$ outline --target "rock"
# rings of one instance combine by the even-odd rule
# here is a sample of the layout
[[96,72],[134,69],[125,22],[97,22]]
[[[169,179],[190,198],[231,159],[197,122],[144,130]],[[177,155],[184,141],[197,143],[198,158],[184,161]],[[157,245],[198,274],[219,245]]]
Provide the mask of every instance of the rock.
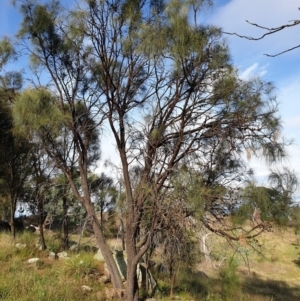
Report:
[[35,245],[36,249],[41,250],[42,250],[42,245],[41,244],[37,244]]
[[57,256],[59,260],[63,260],[70,259],[70,256],[69,258],[67,252],[63,251],[64,252],[57,253]]
[[57,253],[57,256],[60,260],[60,258],[64,258],[68,257],[68,256],[67,252],[63,251],[64,252]]
[[104,258],[102,254],[100,249],[98,249],[97,253],[94,255],[94,259],[101,261],[105,262],[104,261]]
[[28,263],[31,264],[35,263],[41,259],[38,258],[32,258],[28,260]]
[[26,248],[26,244],[17,243],[16,246],[18,249],[22,249]]
[[56,254],[54,252],[50,251],[48,257],[49,259],[54,260],[56,259]]
[[70,246],[69,250],[72,251],[78,251],[79,250],[79,246],[76,244],[74,244]]
[[86,285],[82,285],[81,287],[84,292],[91,292],[92,290],[92,288]]

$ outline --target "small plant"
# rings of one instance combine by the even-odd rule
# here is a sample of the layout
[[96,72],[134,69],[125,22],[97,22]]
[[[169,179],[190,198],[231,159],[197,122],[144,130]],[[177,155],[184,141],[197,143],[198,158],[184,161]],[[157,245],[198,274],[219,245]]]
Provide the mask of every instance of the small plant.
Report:
[[51,237],[50,238],[47,242],[47,248],[50,252],[51,251],[55,253],[58,253],[61,249],[61,241],[60,237],[59,237],[55,235]]
[[241,284],[239,280],[239,277],[237,273],[237,268],[238,266],[234,259],[230,259],[228,263],[221,268],[219,273],[221,280],[221,290],[222,300],[227,301],[237,300],[241,301]]
[[95,273],[97,270],[97,263],[92,254],[85,253],[74,257],[69,260],[66,261],[66,264],[65,271],[68,275],[72,276],[83,277],[87,275]]

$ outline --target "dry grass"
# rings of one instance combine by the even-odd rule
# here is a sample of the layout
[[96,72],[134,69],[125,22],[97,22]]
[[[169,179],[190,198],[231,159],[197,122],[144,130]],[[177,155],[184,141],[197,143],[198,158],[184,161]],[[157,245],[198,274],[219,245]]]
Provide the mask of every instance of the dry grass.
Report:
[[[233,257],[239,262],[238,274],[242,282],[241,290],[244,296],[231,300],[246,301],[299,301],[300,299],[300,253],[299,237],[294,233],[293,229],[288,229],[282,230],[278,229],[274,229],[274,231],[265,233],[259,237],[255,246],[259,252],[254,251],[251,245],[244,241],[241,245],[236,244],[234,249],[229,248],[227,243],[224,239],[216,238],[211,242],[214,256],[219,260],[224,258],[229,259]],[[200,268],[206,272],[215,283],[219,283],[218,272],[218,261],[214,261],[212,265],[207,265]],[[210,300],[222,300],[222,298],[214,297]],[[211,284],[217,289],[217,284]]]
[[[192,271],[185,267],[179,273],[173,298],[177,297],[178,300],[211,301],[222,301],[226,299],[232,301],[300,301],[300,295],[300,253],[299,239],[291,229],[284,231],[278,229],[273,232],[264,234],[259,238],[256,247],[260,245],[261,256],[256,252],[245,241],[241,246],[236,245],[236,250],[229,248],[225,240],[218,238],[213,238],[210,242],[215,260],[212,265],[199,265]],[[13,301],[33,301],[37,300],[50,301],[79,301],[102,300],[103,284],[99,284],[98,277],[103,271],[103,265],[94,262],[91,251],[87,251],[71,254],[71,261],[49,260],[47,251],[39,251],[34,246],[35,234],[29,234],[19,235],[14,243],[7,234],[0,234],[0,259],[2,266],[0,277],[0,300]],[[236,272],[238,282],[230,270],[224,271],[221,278],[219,273],[220,269],[219,265],[221,260],[225,258],[228,260],[233,257],[239,266]],[[154,297],[158,300],[168,300],[169,284],[165,276],[160,278],[158,294]],[[85,245],[95,246],[95,239],[84,236],[80,242]],[[27,260],[32,257],[38,257],[42,260],[36,265],[28,265]],[[121,240],[110,240],[110,246],[119,248]],[[27,248],[19,250],[14,245],[19,242],[28,244]],[[93,291],[88,293],[80,289],[83,284],[91,287]],[[54,242],[50,236],[46,238],[56,247]],[[78,241],[78,237],[72,236],[73,241]],[[225,259],[220,266],[224,268]],[[202,271],[208,276],[204,277]],[[226,291],[231,293],[226,295]]]

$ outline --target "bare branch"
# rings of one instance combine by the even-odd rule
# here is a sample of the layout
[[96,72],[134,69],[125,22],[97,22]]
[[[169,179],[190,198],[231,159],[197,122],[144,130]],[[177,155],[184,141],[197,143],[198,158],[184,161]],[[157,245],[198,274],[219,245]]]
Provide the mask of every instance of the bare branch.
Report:
[[[249,36],[241,35],[237,33],[232,33],[223,31],[224,34],[232,35],[240,37],[245,39],[252,40],[256,41],[261,40],[266,37],[266,36],[271,35],[284,29],[287,28],[296,26],[300,24],[300,20],[294,20],[289,22],[294,22],[290,24],[285,24],[278,27],[270,28],[254,23],[250,22],[251,21],[246,20],[246,22],[253,26],[257,27],[261,29],[267,30],[268,32],[257,38]],[[300,47],[300,45],[296,45],[298,46],[293,47],[281,52],[274,55],[267,54],[263,54],[269,57],[274,57],[278,56],[287,52],[289,52]]]

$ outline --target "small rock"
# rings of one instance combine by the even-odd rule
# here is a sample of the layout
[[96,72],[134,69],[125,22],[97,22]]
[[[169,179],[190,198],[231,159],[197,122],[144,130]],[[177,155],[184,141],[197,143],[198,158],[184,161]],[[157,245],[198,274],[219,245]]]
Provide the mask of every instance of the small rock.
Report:
[[18,249],[22,249],[26,248],[26,244],[17,243],[16,246]]
[[94,256],[94,259],[101,261],[104,261],[104,258],[102,254],[100,249],[99,248],[97,252]]
[[57,253],[58,260],[59,258],[60,260],[63,259],[70,259],[70,256],[69,258],[67,252],[63,251],[64,252]]
[[35,245],[36,249],[41,250],[42,250],[42,245],[41,244],[37,244]]
[[56,259],[56,254],[54,252],[50,251],[48,257],[48,258],[52,260]]
[[91,292],[92,290],[92,288],[86,285],[82,285],[81,287],[84,292]]
[[77,244],[73,244],[75,245],[70,246],[69,250],[72,251],[78,251],[79,250],[79,246]]
[[38,259],[40,258],[32,258],[28,260],[28,263],[31,264],[35,263],[40,260]]
[[57,253],[57,255],[59,258],[62,257],[68,257],[68,256],[67,252],[63,251],[64,252]]

